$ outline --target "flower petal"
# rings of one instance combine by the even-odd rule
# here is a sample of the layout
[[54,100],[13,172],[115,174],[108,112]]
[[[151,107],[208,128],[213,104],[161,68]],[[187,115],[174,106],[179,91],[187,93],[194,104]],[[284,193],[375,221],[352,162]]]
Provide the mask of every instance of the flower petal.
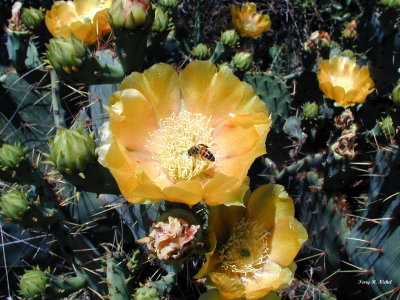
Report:
[[193,113],[200,113],[208,117],[212,117],[211,122],[211,127],[216,127],[229,113],[234,111],[243,98],[244,92],[244,83],[239,80],[232,72],[230,68],[225,67],[217,71],[216,66],[210,62],[206,61],[194,61],[186,66],[186,68],[180,72],[179,79],[182,95],[186,105],[187,110]]
[[133,89],[124,89],[113,94],[110,98],[110,127],[114,137],[120,143],[128,149],[143,152],[150,152],[146,147],[147,141],[149,137],[149,133],[157,129],[157,126],[154,119],[152,107],[145,97],[137,90]]
[[244,283],[246,290],[246,299],[258,299],[267,295],[274,290],[279,290],[280,288],[287,287],[293,279],[293,273],[291,269],[287,267],[282,267],[271,261],[269,261],[264,264],[261,272],[255,273],[252,277],[243,276],[242,280]]
[[177,73],[173,67],[164,63],[159,64],[155,65],[142,73],[135,72],[124,79],[121,83],[119,90],[130,89],[135,89],[142,93],[146,99],[150,102],[153,109],[154,120],[158,123],[160,119],[169,117],[174,112],[178,112],[180,107],[180,93]]
[[266,228],[272,228],[274,224],[283,219],[294,216],[294,207],[293,200],[288,195],[284,189],[284,186],[270,184],[268,185],[264,185],[256,189],[252,194],[246,206],[247,207],[246,214],[246,218],[263,222],[265,223]]
[[225,175],[226,174],[218,173],[209,181],[208,181],[204,187],[204,193],[205,191],[204,199],[207,204],[211,206],[223,204],[228,205],[243,205],[243,199],[249,187],[248,184],[248,179],[241,181],[238,178]]
[[219,272],[217,271],[209,273],[210,280],[220,289],[221,294],[224,298],[229,299],[240,298],[244,294],[245,290],[243,285],[238,274],[236,273],[229,272],[225,270]]
[[198,279],[204,276],[208,273],[212,271],[216,265],[220,263],[218,256],[215,252],[217,245],[217,239],[214,231],[208,231],[209,249],[209,250],[205,255],[206,260],[199,271],[193,278]]
[[308,238],[307,232],[300,222],[299,222],[293,217],[289,217],[282,220],[277,223],[271,232],[271,237],[269,241],[270,252],[269,255],[269,259],[281,265],[286,266],[290,265],[296,256],[302,245]]
[[203,190],[201,184],[197,181],[193,180],[191,181],[185,181],[176,183],[175,185],[164,188],[162,191],[166,197],[166,200],[173,202],[178,202],[186,204],[192,206],[202,201],[203,197]]

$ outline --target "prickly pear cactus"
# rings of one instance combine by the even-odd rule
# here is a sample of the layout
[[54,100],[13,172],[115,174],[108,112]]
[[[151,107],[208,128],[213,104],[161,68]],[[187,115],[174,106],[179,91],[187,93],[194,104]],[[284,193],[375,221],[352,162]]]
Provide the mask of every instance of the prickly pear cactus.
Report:
[[400,74],[400,4],[398,0],[361,1],[353,0],[315,1],[277,1],[133,0],[76,0],[64,1],[36,0],[0,0],[0,265],[4,271],[0,277],[0,298],[11,299],[215,299],[393,299],[399,296],[400,278],[398,249],[400,196],[399,183]]

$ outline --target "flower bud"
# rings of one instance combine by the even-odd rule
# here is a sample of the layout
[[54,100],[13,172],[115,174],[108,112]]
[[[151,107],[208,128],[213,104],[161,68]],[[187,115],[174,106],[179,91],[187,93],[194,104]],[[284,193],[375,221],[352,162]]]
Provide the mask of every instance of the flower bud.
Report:
[[57,72],[62,73],[64,72],[68,74],[78,71],[78,68],[82,65],[84,57],[86,56],[86,49],[83,43],[80,39],[74,37],[70,38],[66,38],[59,36],[58,37],[51,39],[49,44],[47,45],[47,49],[46,54],[49,61],[52,66]]
[[317,103],[313,102],[306,102],[302,107],[305,119],[316,119],[318,118],[319,110]]
[[386,6],[393,7],[400,7],[400,0],[381,0],[381,3]]
[[159,0],[158,3],[158,4],[163,6],[166,7],[177,7],[179,3],[179,1],[177,0]]
[[18,190],[13,189],[9,191],[2,194],[0,198],[0,208],[1,208],[0,212],[7,220],[12,221],[16,221],[20,220],[25,214],[29,208],[28,195]]
[[45,295],[46,286],[49,280],[48,276],[42,271],[38,267],[34,269],[26,271],[22,276],[19,285],[19,294],[24,297],[30,299],[36,299],[41,298]]
[[393,121],[391,117],[392,116],[387,116],[387,117],[381,120],[381,122],[378,122],[380,129],[383,133],[385,136],[389,138],[394,136],[395,134],[395,130],[393,125]]
[[400,81],[398,81],[397,85],[395,87],[392,92],[392,99],[394,103],[399,105],[400,103]]
[[42,10],[34,8],[30,8],[24,9],[22,13],[21,19],[24,26],[30,29],[36,29],[40,27],[44,22],[44,15]]
[[152,26],[152,30],[158,32],[163,32],[167,31],[170,23],[170,19],[168,13],[161,8],[162,7],[157,7],[155,10],[155,15],[154,20]]
[[253,59],[251,53],[245,52],[239,52],[238,54],[237,52],[233,58],[233,60],[234,66],[241,71],[246,71],[250,69],[253,63]]
[[108,16],[111,26],[115,28],[124,28],[132,30],[138,27],[142,27],[147,28],[151,25],[153,21],[153,17],[152,8],[150,0],[115,0],[110,7]]
[[351,59],[355,58],[355,56],[354,52],[348,49],[344,49],[346,50],[342,51],[341,56],[343,56],[347,57]]
[[15,143],[14,145],[8,144],[4,144],[0,149],[0,167],[8,167],[13,168],[18,167],[18,166],[26,157],[26,149],[22,148],[21,144],[19,143]]
[[238,33],[234,30],[227,30],[221,34],[221,40],[224,45],[232,48],[235,47],[239,39],[239,37]]
[[62,129],[57,131],[56,135],[53,141],[50,141],[50,157],[60,171],[69,173],[76,172],[83,172],[87,166],[96,160],[96,152],[95,154],[96,145],[92,136],[81,129],[73,130],[75,129]]
[[206,44],[200,43],[192,49],[191,53],[195,58],[202,59],[206,59],[210,56],[211,52],[211,51]]
[[143,286],[138,288],[137,288],[133,296],[133,299],[140,300],[159,300],[160,298],[160,296],[157,289],[153,287]]

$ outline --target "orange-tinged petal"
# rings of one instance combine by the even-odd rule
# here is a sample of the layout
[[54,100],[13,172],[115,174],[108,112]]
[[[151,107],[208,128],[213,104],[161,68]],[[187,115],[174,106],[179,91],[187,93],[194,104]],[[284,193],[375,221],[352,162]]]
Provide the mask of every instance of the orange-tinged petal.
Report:
[[374,83],[370,77],[369,71],[367,67],[358,67],[355,59],[350,59],[346,57],[340,57],[336,56],[328,60],[324,60],[319,63],[320,70],[317,75],[319,83],[320,89],[324,92],[325,96],[335,101],[335,105],[344,107],[363,102],[369,93],[370,94],[374,89]]
[[293,280],[293,273],[291,269],[287,267],[282,267],[275,263],[270,261],[269,261],[263,265],[263,270],[251,276],[245,277],[247,276],[242,277],[246,290],[246,299],[258,299],[267,295],[273,290],[279,290],[280,288],[287,287],[289,283]]
[[270,252],[269,255],[269,259],[274,262],[284,266],[288,266],[293,260],[297,254],[300,249],[302,245],[308,238],[307,232],[306,231],[302,224],[292,217],[287,218],[279,221],[274,227],[271,232],[271,238],[269,241]]
[[220,205],[216,206],[209,207],[209,218],[208,229],[212,230],[220,244],[222,244],[230,237],[231,230],[234,226],[242,217],[246,211],[245,207],[239,206],[230,206],[228,207],[224,205]]
[[248,190],[248,180],[244,180],[240,181],[238,178],[225,175],[221,173],[217,173],[212,179],[208,181],[204,187],[204,193],[205,191],[204,199],[207,204],[211,206],[216,205],[223,204],[228,205],[243,205],[243,199],[245,195]]
[[240,298],[244,294],[245,290],[243,285],[238,274],[236,273],[229,272],[225,270],[219,272],[215,271],[209,274],[210,279],[220,290],[221,295],[225,298],[228,299]]
[[191,181],[177,182],[174,186],[165,187],[162,191],[168,200],[167,201],[184,203],[190,206],[192,206],[202,201],[203,197],[203,190],[201,184],[197,181],[193,180]]
[[265,228],[272,228],[274,224],[283,219],[294,216],[294,204],[292,199],[288,195],[284,189],[284,186],[270,184],[268,185],[264,185],[256,189],[252,194],[247,204],[246,217],[248,219],[256,220],[265,223]]
[[133,170],[135,170],[136,166],[133,161],[129,159],[129,155],[124,148],[119,146],[114,140],[110,146],[105,158],[106,167],[109,168],[113,176],[116,180],[118,184],[120,190],[126,199],[129,199],[137,183],[136,176]]
[[169,117],[174,112],[178,112],[180,108],[180,94],[177,71],[173,67],[167,64],[162,63],[155,65],[142,73],[134,72],[123,80],[118,90],[131,89],[135,89],[142,93],[146,99],[150,102],[153,109],[153,114],[157,124],[160,120],[160,119]]
[[183,98],[185,102],[187,110],[193,113],[200,113],[211,118],[211,126],[216,127],[223,119],[227,117],[229,113],[234,111],[241,101],[244,94],[244,85],[232,72],[231,68],[223,67],[218,72],[215,65],[208,61],[194,61],[187,65],[185,69],[180,72],[179,77],[179,81]]
[[84,41],[89,44],[92,44],[96,42],[98,38],[96,31],[91,22],[85,22],[77,21],[72,23],[69,27],[71,31],[72,34],[76,37]]
[[165,200],[165,196],[157,185],[153,184],[139,184],[133,191],[127,195],[124,195],[125,199],[129,202],[137,204],[149,204],[154,202],[157,201]]
[[116,112],[114,109],[110,109],[110,127],[113,135],[116,140],[128,149],[143,152],[150,152],[146,147],[147,141],[149,138],[149,133],[157,129],[157,125],[153,117],[153,111],[151,105],[143,95],[138,90],[132,89],[124,89],[113,94],[110,100],[111,108],[119,104],[120,108]]

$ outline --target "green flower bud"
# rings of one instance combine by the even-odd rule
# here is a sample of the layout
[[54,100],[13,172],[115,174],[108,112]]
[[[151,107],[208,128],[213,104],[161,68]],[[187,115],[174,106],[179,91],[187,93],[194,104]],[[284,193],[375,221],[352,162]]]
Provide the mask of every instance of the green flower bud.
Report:
[[232,48],[235,47],[238,42],[240,37],[239,37],[238,33],[234,30],[227,30],[221,34],[221,40],[224,45]]
[[89,164],[96,161],[96,152],[95,154],[96,145],[92,136],[81,129],[74,130],[72,129],[62,129],[57,131],[56,135],[53,141],[50,141],[50,157],[60,171],[69,173],[76,172],[83,172]]
[[237,52],[233,58],[233,60],[234,66],[241,71],[246,71],[250,69],[253,63],[253,59],[251,53],[245,52],[239,52],[238,54]]
[[392,116],[387,116],[387,117],[381,120],[382,121],[378,123],[381,130],[386,137],[393,137],[395,134],[395,130],[393,125],[393,121],[391,117]]
[[165,7],[177,7],[179,3],[179,1],[177,0],[159,0],[158,4],[159,4]]
[[381,0],[381,3],[386,6],[393,7],[400,7],[400,0]]
[[18,190],[10,190],[10,191],[3,193],[0,198],[0,208],[1,208],[0,212],[7,220],[12,221],[17,221],[21,219],[25,214],[29,208],[29,204],[28,195]]
[[400,81],[398,81],[397,85],[395,87],[392,92],[392,99],[394,103],[399,105],[400,103]]
[[355,56],[354,52],[348,49],[344,49],[346,50],[342,51],[341,56],[349,57],[351,59],[355,58]]
[[45,293],[47,283],[49,279],[47,275],[37,267],[36,269],[26,271],[22,276],[19,285],[19,291],[20,295],[25,297],[29,299],[40,299]]
[[0,166],[3,167],[8,167],[13,168],[18,167],[18,166],[26,157],[26,149],[22,147],[20,143],[16,143],[13,145],[9,144],[5,144],[1,147],[0,148]]
[[43,24],[44,20],[44,15],[42,10],[34,8],[30,8],[24,9],[22,13],[21,19],[24,26],[30,29],[36,29],[40,27]]
[[210,56],[211,52],[211,51],[206,44],[200,43],[192,49],[191,53],[195,58],[202,59],[206,59]]
[[70,38],[58,37],[53,38],[47,46],[47,50],[46,54],[49,61],[52,66],[59,74],[64,72],[68,74],[78,71],[78,68],[82,65],[84,57],[86,56],[86,48],[83,43],[80,39],[74,37]]
[[163,32],[167,31],[170,23],[169,14],[160,7],[157,7],[155,10],[155,16],[154,21],[152,26],[152,30],[155,31],[159,32]]
[[124,28],[132,30],[138,27],[146,28],[150,27],[153,21],[154,15],[152,11],[152,6],[150,0],[114,0],[109,10],[108,16],[110,25],[116,28]]
[[317,103],[313,102],[306,102],[302,107],[305,119],[316,119],[318,118],[319,110]]
[[160,300],[161,298],[159,294],[157,289],[153,287],[143,286],[144,287],[137,288],[133,296],[133,299],[138,300]]

